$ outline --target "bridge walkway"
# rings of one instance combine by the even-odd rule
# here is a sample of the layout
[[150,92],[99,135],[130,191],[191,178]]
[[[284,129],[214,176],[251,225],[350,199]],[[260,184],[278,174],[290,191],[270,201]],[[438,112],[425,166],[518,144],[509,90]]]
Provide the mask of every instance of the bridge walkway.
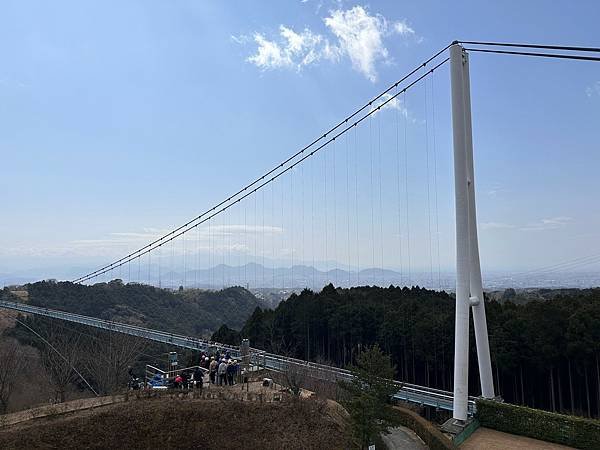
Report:
[[[134,336],[187,349],[202,351],[228,350],[233,358],[241,359],[243,355],[240,347],[227,345],[204,339],[157,330],[56,310],[26,304],[0,300],[0,308],[8,309],[67,321]],[[282,372],[294,367],[307,373],[310,377],[332,382],[351,379],[352,375],[350,371],[337,367],[300,360],[266,352],[259,349],[250,348],[248,357],[251,364],[275,371]],[[397,381],[398,391],[394,396],[395,399],[450,411],[453,409],[453,396],[451,392],[413,384]],[[471,416],[475,410],[475,397],[469,397],[468,406],[468,412]]]

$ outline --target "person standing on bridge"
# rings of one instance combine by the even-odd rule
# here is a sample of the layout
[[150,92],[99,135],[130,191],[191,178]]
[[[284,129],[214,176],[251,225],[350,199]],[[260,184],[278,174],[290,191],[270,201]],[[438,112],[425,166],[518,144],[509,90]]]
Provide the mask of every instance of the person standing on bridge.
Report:
[[215,384],[216,384],[216,376],[217,372],[218,364],[217,360],[213,357],[212,356],[211,361],[209,367],[209,377],[210,383]]
[[226,373],[227,379],[227,385],[233,386],[234,382],[235,366],[235,362],[234,360],[230,360],[227,365],[227,375]]
[[219,385],[227,384],[226,375],[227,377],[227,363],[226,365],[224,358],[219,365],[218,367]]
[[196,388],[202,390],[203,388],[203,381],[204,373],[200,367],[197,367],[194,372],[193,376],[194,384]]

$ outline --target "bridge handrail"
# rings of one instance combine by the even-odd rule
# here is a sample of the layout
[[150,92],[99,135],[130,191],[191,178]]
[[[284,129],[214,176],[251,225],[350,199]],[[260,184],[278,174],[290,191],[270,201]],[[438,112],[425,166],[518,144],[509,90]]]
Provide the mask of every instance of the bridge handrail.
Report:
[[198,342],[210,347],[211,346],[233,350],[239,353],[239,347],[231,346],[226,344],[222,344],[201,338],[187,336],[175,333],[172,333],[160,330],[151,329],[132,324],[125,324],[108,320],[65,311],[46,308],[46,307],[31,305],[25,303],[0,300],[0,306],[4,306],[12,309],[16,309],[25,312],[37,313],[44,312],[49,316],[54,316],[58,313],[70,317],[79,319],[82,321],[92,321],[96,323],[100,323],[107,326],[108,329],[114,329],[125,328],[151,334],[164,336],[169,338],[178,339],[190,342]]
[[[120,330],[124,332],[130,331],[132,335],[144,334],[162,342],[168,342],[188,348],[211,347],[230,350],[237,358],[242,356],[240,347],[223,344],[205,339],[193,337],[116,322],[64,311],[51,309],[19,302],[18,303],[0,300],[0,307],[5,307],[10,309],[69,320],[115,331]],[[314,370],[332,376],[336,379],[349,379],[353,376],[350,370],[327,365],[275,354],[251,347],[249,357],[260,365],[264,362],[272,370],[283,370],[282,365],[293,365]],[[422,396],[452,404],[453,399],[453,393],[438,389],[398,381],[394,381],[399,388],[398,398],[403,398],[401,392]],[[474,411],[475,397],[469,396],[468,401],[469,408]],[[190,345],[186,346],[180,343],[185,342],[197,345],[193,347]],[[161,337],[163,341],[156,338]],[[176,369],[182,371],[187,369]]]

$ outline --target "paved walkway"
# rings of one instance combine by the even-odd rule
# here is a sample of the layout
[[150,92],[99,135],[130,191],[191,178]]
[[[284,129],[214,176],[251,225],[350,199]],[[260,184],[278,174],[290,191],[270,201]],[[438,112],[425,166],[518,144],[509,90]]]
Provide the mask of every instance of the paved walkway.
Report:
[[428,448],[413,431],[405,427],[400,426],[395,428],[390,429],[391,433],[386,435],[382,435],[382,439],[389,450],[390,449],[425,450]]
[[503,450],[507,449],[516,450],[564,450],[572,448],[556,444],[550,443],[526,437],[509,434],[485,428],[478,428],[460,447],[461,450],[478,450],[482,449],[489,450]]

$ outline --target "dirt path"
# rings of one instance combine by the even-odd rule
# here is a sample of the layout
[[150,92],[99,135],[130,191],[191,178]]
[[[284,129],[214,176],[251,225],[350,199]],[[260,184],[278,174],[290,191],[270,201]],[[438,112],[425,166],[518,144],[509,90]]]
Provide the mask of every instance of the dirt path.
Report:
[[418,436],[411,430],[405,427],[400,426],[390,429],[391,433],[386,435],[382,435],[382,439],[387,447],[388,449],[425,450],[428,448]]

